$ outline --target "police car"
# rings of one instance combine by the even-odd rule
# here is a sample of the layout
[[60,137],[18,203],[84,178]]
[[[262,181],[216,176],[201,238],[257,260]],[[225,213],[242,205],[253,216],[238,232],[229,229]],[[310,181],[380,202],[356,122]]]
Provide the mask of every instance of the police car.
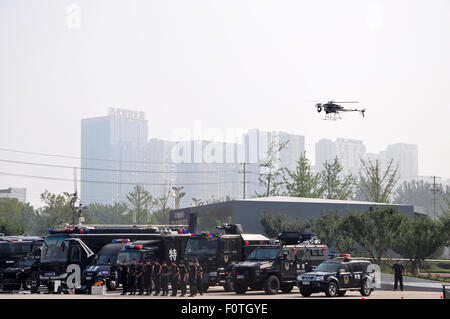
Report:
[[303,297],[307,297],[314,293],[324,292],[329,297],[344,296],[347,291],[360,291],[362,296],[369,296],[374,289],[375,277],[374,269],[369,261],[359,260],[352,260],[350,254],[342,254],[338,255],[330,254],[329,259],[321,263],[314,271],[302,274],[297,277],[297,284]]

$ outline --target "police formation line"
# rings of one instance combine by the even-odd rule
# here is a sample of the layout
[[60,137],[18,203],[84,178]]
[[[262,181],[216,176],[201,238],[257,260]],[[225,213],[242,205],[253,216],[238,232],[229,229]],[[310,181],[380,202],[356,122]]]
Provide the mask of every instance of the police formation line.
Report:
[[146,260],[145,264],[141,259],[137,265],[134,258],[129,265],[123,260],[121,267],[121,278],[123,290],[122,295],[136,295],[137,290],[139,295],[148,295],[159,296],[169,296],[169,283],[172,291],[171,296],[176,296],[180,289],[180,297],[185,296],[187,291],[187,285],[189,285],[190,292],[189,297],[194,297],[198,293],[203,296],[202,285],[202,280],[203,270],[198,261],[199,260],[189,260],[187,266],[182,259],[178,265],[174,260],[168,265],[165,260],[160,263],[158,260]]

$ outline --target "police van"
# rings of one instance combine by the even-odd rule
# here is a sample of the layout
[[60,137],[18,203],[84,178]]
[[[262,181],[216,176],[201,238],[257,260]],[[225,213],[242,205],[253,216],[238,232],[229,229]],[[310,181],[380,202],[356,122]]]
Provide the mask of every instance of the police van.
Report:
[[226,291],[232,291],[233,287],[231,277],[231,267],[238,262],[243,260],[257,247],[269,244],[270,240],[266,237],[260,234],[244,234],[240,224],[225,224],[221,226],[217,226],[218,229],[225,231],[225,234],[217,233],[196,233],[187,241],[186,252],[186,258],[198,260],[203,269],[203,291],[207,290],[209,286],[222,285]]
[[311,271],[327,258],[326,255],[327,245],[321,244],[319,240],[311,237],[311,235],[306,233],[302,235],[292,232],[286,232],[278,236],[279,243],[268,246],[258,247],[248,256],[246,260],[233,266],[231,274],[234,285],[234,291],[238,294],[245,294],[248,289],[260,290],[264,290],[266,294],[277,294],[280,289],[284,293],[290,293],[297,282],[297,277],[299,274]]
[[341,255],[330,254],[328,260],[322,263],[312,272],[302,274],[298,276],[298,285],[300,292],[304,297],[308,297],[313,293],[317,293],[324,292],[329,297],[344,296],[347,291],[359,291],[362,296],[369,296],[374,289],[375,279],[375,270],[369,261],[361,260],[352,260],[350,254],[339,254]]
[[100,226],[102,225],[90,226],[86,225],[81,227],[69,228],[58,230],[50,230],[44,241],[41,254],[40,275],[40,279],[42,284],[48,287],[50,291],[61,291],[68,292],[68,289],[76,290],[81,288],[81,282],[82,270],[93,262],[101,248],[115,239],[129,239],[133,241],[140,240],[158,240],[161,242],[173,242],[173,247],[170,251],[170,256],[176,259],[178,255],[183,255],[186,242],[190,236],[184,226],[166,226],[160,228],[154,225],[150,226],[142,225],[137,226],[133,225],[114,225]]
[[3,290],[14,290],[20,288],[21,284],[24,283],[24,289],[32,289],[33,283],[38,286],[39,270],[39,261],[41,249],[43,242],[43,238],[34,236],[6,236],[0,238],[0,283]]

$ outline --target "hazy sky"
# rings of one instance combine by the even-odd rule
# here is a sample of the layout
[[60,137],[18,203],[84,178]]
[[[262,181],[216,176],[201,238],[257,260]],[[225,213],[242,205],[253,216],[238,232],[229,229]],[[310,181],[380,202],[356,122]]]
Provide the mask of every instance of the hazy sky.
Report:
[[[80,122],[82,118],[105,115],[109,106],[144,111],[149,122],[149,137],[170,138],[175,128],[192,129],[195,121],[201,121],[204,128],[235,129],[261,128],[281,130],[306,136],[307,157],[314,158],[314,143],[321,138],[351,138],[364,140],[369,152],[378,152],[390,144],[401,142],[419,145],[419,174],[450,177],[450,136],[449,132],[450,96],[450,0],[346,1],[325,0],[303,1],[223,0],[87,1],[0,0],[0,147],[38,152],[80,156]],[[310,100],[358,100],[367,110],[365,119],[357,114],[345,114],[342,121],[324,121]],[[0,175],[0,189],[12,186],[28,188],[28,199],[35,205],[39,193],[46,189],[57,192],[74,188],[70,183],[38,180]],[[0,172],[67,177],[73,177],[71,170],[45,169],[0,162]],[[0,151],[0,159],[27,160],[79,166],[79,161],[17,154]]]

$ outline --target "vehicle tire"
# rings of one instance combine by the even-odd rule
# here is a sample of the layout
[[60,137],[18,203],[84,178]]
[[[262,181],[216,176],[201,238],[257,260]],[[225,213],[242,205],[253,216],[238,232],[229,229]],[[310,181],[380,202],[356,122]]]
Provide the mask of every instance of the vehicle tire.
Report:
[[294,284],[282,284],[280,287],[281,291],[284,293],[290,293],[294,287]]
[[303,287],[298,290],[300,290],[300,294],[304,297],[307,297],[311,296],[312,293],[309,288],[303,288]]
[[117,288],[117,284],[116,280],[110,280],[106,282],[106,286],[108,291],[113,291]]
[[346,294],[346,290],[341,290],[338,292],[338,296],[341,297],[345,295]]
[[370,296],[370,295],[372,291],[372,290],[369,284],[366,279],[366,281],[364,281],[360,290],[361,295],[364,296]]
[[235,290],[236,294],[242,295],[245,294],[248,288],[246,285],[242,285],[241,283],[241,285],[237,284],[236,286],[235,284]]
[[264,285],[264,289],[265,293],[270,295],[277,294],[277,293],[280,288],[280,282],[278,278],[274,275],[271,275],[265,280]]
[[325,293],[327,297],[334,297],[338,295],[338,287],[336,283],[334,282],[330,282],[328,285],[326,290]]
[[234,290],[233,283],[233,282],[230,275],[227,275],[226,277],[226,281],[224,285],[224,290],[227,292],[232,292]]

